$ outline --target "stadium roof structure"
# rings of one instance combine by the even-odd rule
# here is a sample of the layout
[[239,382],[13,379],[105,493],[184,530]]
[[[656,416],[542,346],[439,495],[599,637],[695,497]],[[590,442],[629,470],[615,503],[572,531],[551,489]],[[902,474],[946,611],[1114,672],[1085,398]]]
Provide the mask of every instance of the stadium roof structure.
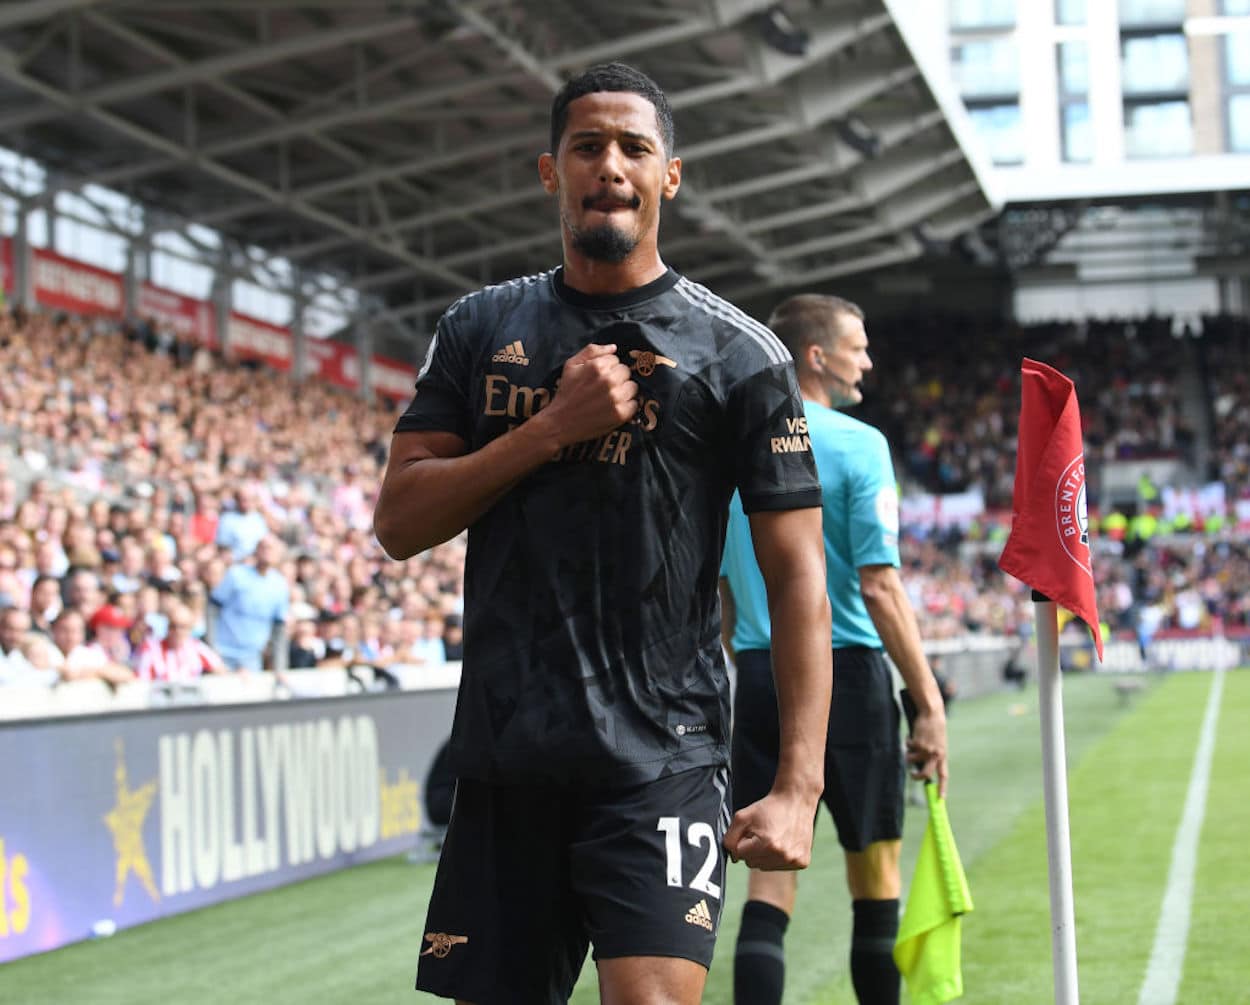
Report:
[[683,188],[664,218],[661,248],[668,263],[745,307],[791,289],[915,258],[979,224],[996,211],[968,139],[966,113],[940,77],[923,69],[895,0],[649,0],[628,4],[607,0],[33,0],[0,5],[0,132],[5,144],[50,166],[61,189],[95,181],[169,215],[169,220],[209,225],[240,246],[258,246],[303,268],[338,275],[370,297],[384,317],[422,334],[443,306],[482,284],[547,269],[560,258],[555,210],[537,182],[536,157],[547,148],[550,98],[568,76],[596,62],[624,59],[653,76],[672,98],[684,171]]

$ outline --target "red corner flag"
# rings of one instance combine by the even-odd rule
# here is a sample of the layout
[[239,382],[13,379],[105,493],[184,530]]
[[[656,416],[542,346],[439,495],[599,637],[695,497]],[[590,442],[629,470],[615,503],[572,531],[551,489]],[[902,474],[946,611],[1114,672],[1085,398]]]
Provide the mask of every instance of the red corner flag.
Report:
[[1009,538],[999,560],[999,567],[1080,618],[1091,629],[1101,662],[1103,650],[1089,545],[1085,467],[1079,408],[1072,381],[1054,368],[1027,358],[1022,362],[1022,401],[1019,424],[1018,449],[1013,498],[1013,521]]

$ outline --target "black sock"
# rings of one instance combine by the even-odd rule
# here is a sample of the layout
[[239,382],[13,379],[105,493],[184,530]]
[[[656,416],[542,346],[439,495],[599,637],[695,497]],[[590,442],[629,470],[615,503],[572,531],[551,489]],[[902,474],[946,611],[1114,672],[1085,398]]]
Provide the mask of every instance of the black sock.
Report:
[[762,901],[750,900],[744,906],[736,947],[734,965],[734,1000],[737,1005],[781,1005],[784,983],[784,936],[790,918],[783,910]]
[[852,905],[854,918],[850,958],[852,982],[860,1005],[899,1005],[900,977],[893,959],[893,950],[899,923],[899,899],[886,900],[855,900]]

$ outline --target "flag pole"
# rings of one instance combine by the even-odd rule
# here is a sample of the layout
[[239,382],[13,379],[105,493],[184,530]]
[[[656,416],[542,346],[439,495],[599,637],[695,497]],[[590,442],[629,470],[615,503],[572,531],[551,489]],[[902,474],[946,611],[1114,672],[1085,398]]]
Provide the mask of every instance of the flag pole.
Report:
[[1066,753],[1058,638],[1057,604],[1034,589],[1033,594],[1038,660],[1039,696],[1042,740],[1045,806],[1048,856],[1055,1005],[1076,1005],[1079,1001],[1066,769]]

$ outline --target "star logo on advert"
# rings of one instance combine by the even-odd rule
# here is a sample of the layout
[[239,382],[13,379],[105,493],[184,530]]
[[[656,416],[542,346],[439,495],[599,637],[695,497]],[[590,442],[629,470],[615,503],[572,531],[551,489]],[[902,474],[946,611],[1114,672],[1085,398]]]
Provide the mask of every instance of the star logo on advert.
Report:
[[114,773],[115,781],[115,805],[103,819],[112,833],[116,859],[114,905],[120,907],[124,899],[126,880],[130,872],[135,875],[153,902],[159,902],[161,897],[156,885],[143,838],[144,823],[157,791],[158,784],[155,779],[132,790],[129,785],[122,741],[115,740],[116,765]]
[[1066,467],[1058,480],[1055,491],[1055,511],[1056,527],[1060,542],[1067,555],[1092,578],[1092,568],[1089,544],[1089,532],[1086,477],[1083,453],[1078,455]]

